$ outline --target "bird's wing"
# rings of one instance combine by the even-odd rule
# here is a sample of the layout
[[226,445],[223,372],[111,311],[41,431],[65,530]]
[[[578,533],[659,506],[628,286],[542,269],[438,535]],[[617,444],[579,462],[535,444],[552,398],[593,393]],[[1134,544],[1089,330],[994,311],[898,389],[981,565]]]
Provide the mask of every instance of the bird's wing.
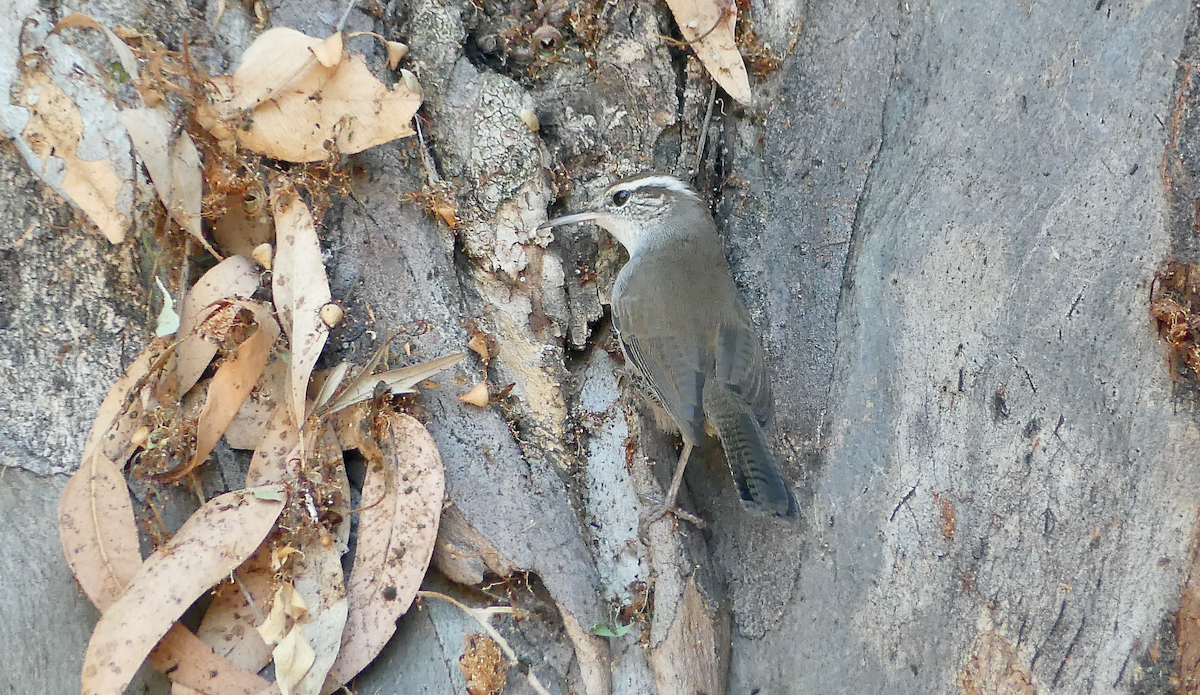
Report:
[[770,422],[773,403],[764,350],[747,316],[743,319],[723,323],[718,329],[714,347],[715,369],[714,378],[738,395],[749,405],[760,425],[765,427]]
[[653,395],[668,413],[687,441],[697,445],[706,438],[702,400],[706,355],[699,340],[686,336],[656,335],[645,327],[649,324],[631,307],[614,298],[613,317],[619,340],[626,358],[643,378]]

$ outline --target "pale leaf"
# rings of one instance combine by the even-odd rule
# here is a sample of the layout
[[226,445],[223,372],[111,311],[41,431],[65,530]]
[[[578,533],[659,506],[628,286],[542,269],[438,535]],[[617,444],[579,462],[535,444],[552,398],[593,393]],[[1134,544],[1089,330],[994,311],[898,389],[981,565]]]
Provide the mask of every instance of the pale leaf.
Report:
[[193,386],[207,368],[217,351],[217,346],[194,331],[212,312],[212,304],[230,299],[251,297],[259,285],[260,274],[251,261],[243,256],[230,256],[204,274],[186,294],[180,304],[181,323],[179,333],[181,342],[177,349],[176,371],[179,394],[184,394]]
[[64,490],[59,504],[59,531],[67,561],[88,598],[102,611],[116,601],[142,563],[130,495],[120,468],[96,449],[72,476]]
[[236,581],[225,585],[215,595],[197,631],[197,636],[217,653],[242,668],[254,673],[259,671],[271,660],[271,648],[263,641],[255,627],[265,620],[275,581],[274,573],[270,566],[271,549],[264,543],[234,574]]
[[119,693],[127,686],[138,667],[183,612],[201,595],[247,559],[271,530],[284,504],[259,498],[244,490],[225,494],[211,500],[194,513],[170,541],[161,546],[143,563],[122,594],[102,615],[91,637],[82,671],[83,695]]
[[193,236],[214,256],[221,257],[204,237],[201,225],[201,212],[203,181],[202,165],[199,154],[189,134],[185,131],[180,131],[171,149],[170,162],[171,187],[169,197],[164,202],[171,217],[179,226]]
[[410,122],[421,102],[419,84],[407,78],[390,90],[370,73],[362,56],[345,56],[333,51],[336,34],[323,41],[288,29],[277,28],[264,33],[246,52],[233,80],[233,95],[230,101],[217,107],[229,122],[243,109],[253,109],[247,128],[236,128],[236,135],[241,146],[279,160],[299,162],[323,160],[331,155],[325,143],[332,140],[341,154],[352,154],[373,146],[415,133]]
[[347,618],[348,606],[338,543],[331,540],[313,539],[300,547],[303,557],[303,569],[294,573],[294,587],[308,608],[308,613],[297,620],[293,632],[300,630],[314,653],[314,661],[292,691],[301,695],[319,695],[328,673],[338,655]]
[[268,30],[260,35],[243,53],[240,65],[233,75],[232,86],[233,97],[228,106],[227,116],[247,109],[251,109],[289,90],[299,82],[311,77],[320,85],[335,71],[320,65],[312,50],[323,42],[292,29],[279,27]]
[[733,98],[744,105],[750,105],[751,93],[747,72],[735,40],[736,5],[726,0],[666,0],[682,34],[713,79]]
[[259,204],[258,200],[252,197],[248,199],[242,194],[227,197],[224,204],[227,211],[212,225],[212,235],[219,248],[229,254],[236,254],[253,258],[269,270],[269,256],[263,264],[255,255],[255,250],[273,239],[273,229],[272,222],[264,206]]
[[275,306],[289,339],[291,350],[289,365],[289,398],[297,423],[303,423],[309,378],[328,337],[329,327],[320,319],[320,308],[332,300],[314,222],[307,207],[294,192],[272,185],[272,208],[276,226],[277,244],[272,275]]
[[480,382],[471,389],[459,396],[459,401],[480,407],[484,407],[488,405],[489,401],[489,396],[487,382]]
[[379,443],[385,466],[369,466],[363,487],[358,546],[349,583],[350,613],[342,639],[342,651],[330,674],[330,683],[335,686],[348,682],[378,655],[396,630],[396,620],[408,610],[425,575],[434,548],[444,494],[443,469],[436,446],[425,428],[412,417],[404,414],[389,414]]
[[412,393],[412,387],[430,377],[456,364],[465,357],[467,353],[454,353],[454,354],[416,365],[387,371],[378,374],[356,377],[343,393],[339,394],[329,405],[327,409],[329,413],[335,413],[354,404],[362,402],[372,397],[379,383],[383,383],[385,390],[393,394]]
[[284,402],[278,402],[275,406],[270,422],[252,456],[246,478],[246,485],[250,486],[281,482],[286,471],[291,468],[288,462],[293,455],[298,455],[300,434],[289,405]]
[[155,282],[163,297],[163,306],[157,318],[155,335],[159,337],[164,337],[173,335],[179,330],[180,318],[175,309],[175,303],[170,293],[159,277],[155,276]]
[[297,624],[274,649],[275,670],[277,682],[283,695],[301,692],[300,687],[303,680],[311,671],[315,661],[315,653],[301,627]]
[[336,32],[324,40],[311,48],[314,55],[319,63],[326,68],[333,68],[337,66],[343,58],[343,37],[340,32]]
[[286,402],[282,395],[286,392],[287,365],[281,360],[274,360],[269,362],[250,396],[245,400],[234,419],[226,429],[224,436],[228,444],[234,449],[253,450],[257,448],[268,428],[276,406]]
[[146,662],[159,671],[167,675],[174,682],[203,693],[226,695],[270,695],[275,686],[254,673],[238,666],[216,653],[195,635],[176,623],[167,633],[147,657]]
[[318,394],[313,403],[314,410],[320,410],[338,390],[342,384],[352,364],[348,362],[342,362],[327,372],[324,376]]
[[[122,199],[122,190],[128,183],[106,158],[90,161],[82,159],[77,152],[84,126],[80,111],[59,85],[39,70],[25,73],[20,83],[25,89],[15,98],[29,110],[30,117],[21,135],[29,150],[43,165],[33,169],[45,181],[58,189],[91,219],[101,233],[113,243],[121,243],[131,221]],[[52,165],[55,159],[62,162],[61,167]]]
[[141,406],[131,395],[132,389],[148,377],[151,369],[162,354],[167,345],[165,339],[154,339],[135,359],[111,388],[100,406],[85,444],[81,465],[88,462],[93,453],[98,452],[121,468],[132,453],[134,448],[130,440],[140,421]]
[[255,302],[236,300],[232,304],[249,310],[254,314],[258,330],[238,346],[235,356],[223,362],[211,380],[196,428],[196,448],[190,461],[163,478],[168,481],[176,480],[193,470],[206,459],[254,387],[263,371],[279,336],[279,327],[267,308]]

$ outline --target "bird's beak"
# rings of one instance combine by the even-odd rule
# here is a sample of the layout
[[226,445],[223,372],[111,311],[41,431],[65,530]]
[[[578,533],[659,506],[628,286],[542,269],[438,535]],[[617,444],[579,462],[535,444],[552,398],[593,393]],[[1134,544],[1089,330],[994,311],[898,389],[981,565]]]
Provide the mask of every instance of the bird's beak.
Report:
[[599,217],[599,213],[595,211],[586,210],[581,212],[571,214],[548,220],[539,226],[538,230],[544,230],[559,226],[591,221],[595,221]]

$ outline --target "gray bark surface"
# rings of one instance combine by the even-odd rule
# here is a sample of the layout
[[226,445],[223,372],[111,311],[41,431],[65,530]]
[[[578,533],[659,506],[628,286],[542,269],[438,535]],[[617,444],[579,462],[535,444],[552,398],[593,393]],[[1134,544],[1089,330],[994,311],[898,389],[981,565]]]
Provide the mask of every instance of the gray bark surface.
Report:
[[[320,226],[334,295],[348,311],[329,343],[333,357],[365,361],[379,336],[400,325],[416,360],[463,349],[472,329],[489,334],[498,350],[487,366],[473,357],[456,376],[513,388],[509,397],[483,410],[461,403],[451,377],[416,400],[443,457],[450,508],[442,525],[462,554],[436,556],[429,586],[482,602],[512,602],[528,617],[496,624],[552,693],[1173,693],[1175,611],[1193,560],[1200,479],[1195,390],[1177,383],[1147,311],[1151,280],[1163,259],[1200,255],[1193,227],[1200,167],[1200,122],[1191,110],[1198,10],[1182,0],[1124,3],[816,2],[750,6],[749,19],[781,63],[752,82],[756,103],[744,108],[719,100],[696,185],[711,200],[734,272],[767,348],[776,404],[770,437],[802,510],[796,525],[745,515],[713,442],[694,455],[681,499],[708,521],[708,529],[654,527],[648,547],[637,540],[638,515],[661,495],[677,455],[618,362],[605,308],[623,253],[603,233],[587,228],[550,237],[534,231],[549,209],[577,208],[615,179],[652,167],[688,174],[711,87],[696,59],[662,41],[675,27],[664,4],[596,3],[596,44],[577,35],[565,6],[411,0],[352,11],[347,30],[371,30],[410,44],[406,64],[423,84],[422,134],[356,155],[353,197],[335,202]],[[57,541],[55,501],[78,458],[96,405],[149,336],[151,260],[140,238],[112,247],[34,177],[8,142],[0,143],[0,459],[0,692],[73,693],[95,611],[74,585]],[[402,618],[396,638],[355,686],[360,693],[465,693],[458,659],[475,624],[448,605],[429,600]],[[213,28],[218,3],[113,2],[56,3],[58,17],[77,10],[154,33],[176,49],[186,31],[207,69],[228,72],[253,36],[250,10],[232,2]],[[345,8],[341,2],[282,0],[270,6],[272,24],[326,36]],[[405,196],[432,180],[446,184],[459,209],[453,232]],[[583,633],[650,595],[644,623],[624,638],[594,639]],[[540,51],[518,25],[534,15],[562,31],[562,44]],[[517,666],[510,669],[505,693],[532,692]],[[377,45],[356,38],[349,47],[381,61]],[[148,676],[133,689],[161,693],[162,679]]]

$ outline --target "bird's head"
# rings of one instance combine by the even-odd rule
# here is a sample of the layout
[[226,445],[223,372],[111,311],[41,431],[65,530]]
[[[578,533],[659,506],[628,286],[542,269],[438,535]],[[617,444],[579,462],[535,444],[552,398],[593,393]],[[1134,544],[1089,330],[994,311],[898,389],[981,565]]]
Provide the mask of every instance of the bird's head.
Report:
[[680,180],[668,175],[653,173],[626,178],[609,186],[601,196],[581,211],[549,220],[538,227],[542,229],[583,222],[593,222],[607,230],[633,255],[640,249],[680,230],[687,230],[692,216],[698,214],[705,220],[709,219],[708,212],[698,194]]

